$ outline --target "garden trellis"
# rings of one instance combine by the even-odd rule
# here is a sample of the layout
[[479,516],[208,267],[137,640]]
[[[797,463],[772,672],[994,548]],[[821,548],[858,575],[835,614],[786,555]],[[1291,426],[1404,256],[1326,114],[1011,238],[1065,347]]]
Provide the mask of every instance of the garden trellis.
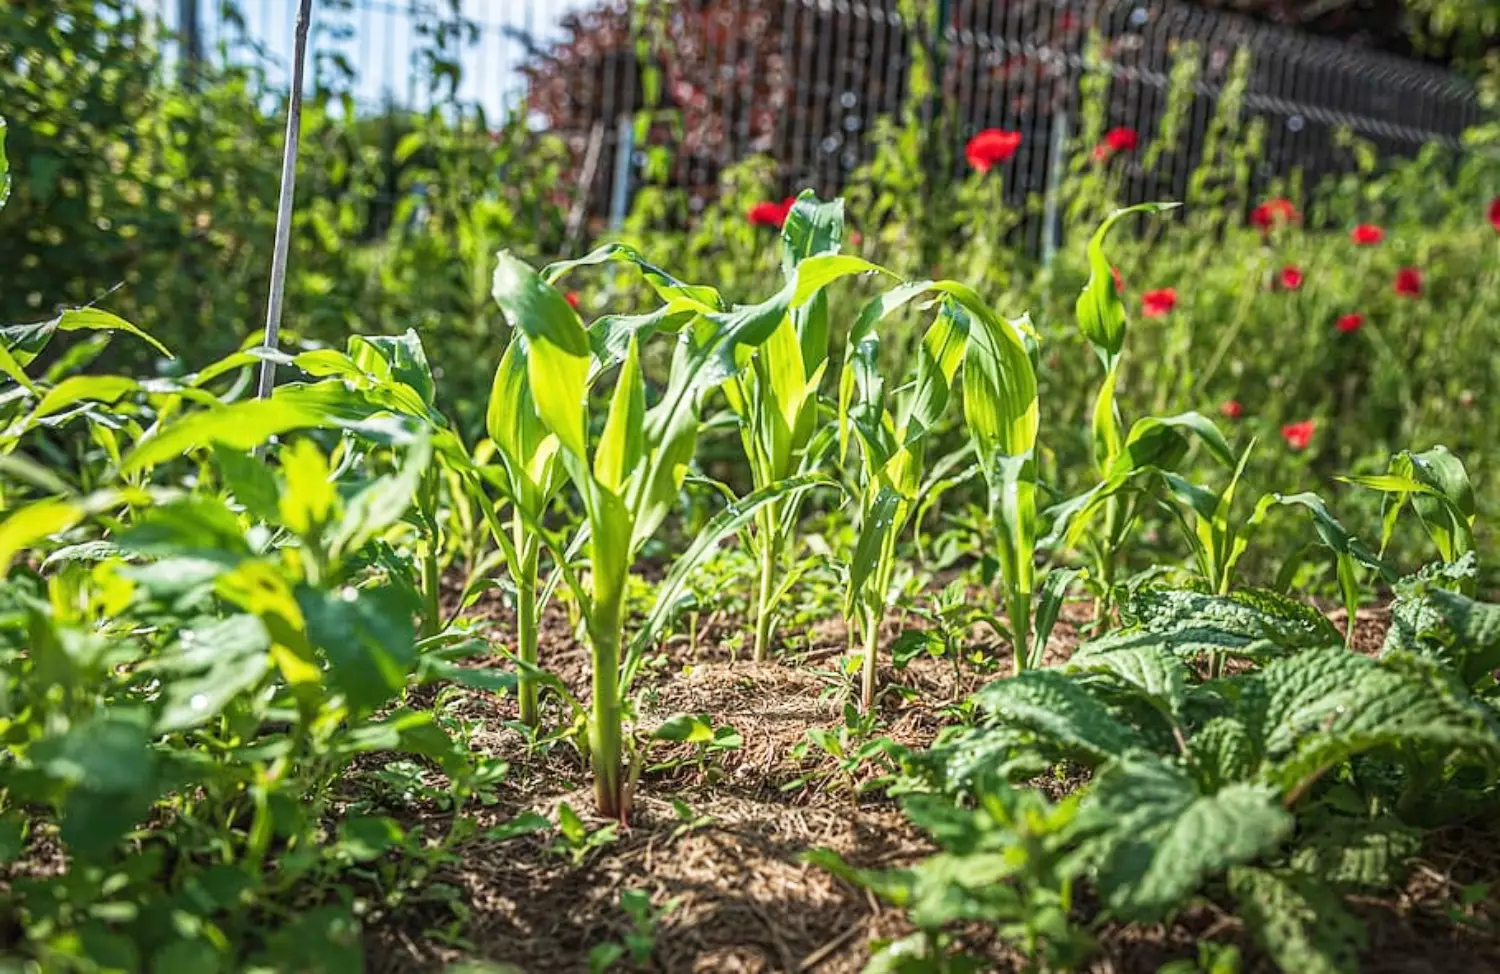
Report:
[[[1176,151],[1128,173],[1129,202],[1184,196],[1240,51],[1251,60],[1241,111],[1265,122],[1265,144],[1252,178],[1262,186],[1300,171],[1306,184],[1352,167],[1353,156],[1337,137],[1341,130],[1368,141],[1382,155],[1411,155],[1430,144],[1458,151],[1462,132],[1482,117],[1476,93],[1468,81],[1436,67],[1170,0],[954,0],[930,7],[893,0],[699,0],[674,4],[523,0],[393,3],[388,0],[321,0],[313,47],[316,81],[347,85],[361,106],[373,112],[390,103],[421,110],[439,102],[485,109],[492,118],[530,98],[533,122],[567,137],[582,161],[600,141],[587,200],[594,216],[621,212],[649,165],[626,123],[653,103],[676,116],[673,181],[709,195],[722,168],[758,152],[770,156],[788,193],[805,186],[832,196],[871,154],[870,134],[880,118],[900,115],[911,89],[913,64],[924,56],[934,66],[939,97],[923,109],[943,122],[951,159],[973,132],[995,126],[1024,132],[1023,148],[1005,166],[1008,194],[1014,201],[1041,194],[1059,177],[1057,144],[1077,131],[1080,80],[1090,73],[1108,83],[1106,124],[1153,134],[1164,112],[1174,71],[1193,61],[1192,102]],[[188,0],[165,23],[175,31],[196,6],[202,47],[233,59],[261,58],[274,87],[290,58],[293,0],[194,4]],[[1030,242],[1040,245],[1041,227],[1032,225]]]

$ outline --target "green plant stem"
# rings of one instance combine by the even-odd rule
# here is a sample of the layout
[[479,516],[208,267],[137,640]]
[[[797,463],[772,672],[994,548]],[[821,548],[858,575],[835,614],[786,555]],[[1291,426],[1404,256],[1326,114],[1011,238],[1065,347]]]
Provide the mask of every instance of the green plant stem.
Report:
[[1031,612],[1033,596],[1029,585],[1017,585],[1009,594],[1008,612],[1013,644],[1014,672],[1018,675],[1027,668],[1030,634]]
[[424,555],[422,565],[423,589],[427,604],[421,627],[421,636],[425,638],[436,634],[441,623],[440,596],[440,584],[441,574],[439,560],[437,539],[435,535],[428,539],[424,547]]
[[[515,524],[516,546],[520,563],[515,567],[514,580],[517,591],[517,656],[520,661],[533,667],[539,662],[537,586],[539,547],[535,539],[525,539],[519,519]],[[523,666],[518,675],[517,689],[520,721],[532,729],[539,727],[540,719],[537,681]]]
[[867,712],[872,711],[874,703],[879,641],[879,629],[882,613],[875,607],[866,610],[863,617],[864,643],[861,688],[861,701],[862,709]]
[[767,662],[770,658],[771,643],[773,632],[775,582],[780,550],[780,539],[775,528],[777,522],[775,504],[769,504],[758,513],[761,521],[761,570],[757,603],[756,627],[754,641],[754,658],[756,662]]
[[623,821],[628,811],[624,806],[622,731],[622,710],[620,696],[620,627],[623,596],[623,585],[612,591],[595,591],[594,611],[589,626],[592,655],[593,681],[592,717],[590,731],[590,758],[595,778],[596,801],[599,814]]

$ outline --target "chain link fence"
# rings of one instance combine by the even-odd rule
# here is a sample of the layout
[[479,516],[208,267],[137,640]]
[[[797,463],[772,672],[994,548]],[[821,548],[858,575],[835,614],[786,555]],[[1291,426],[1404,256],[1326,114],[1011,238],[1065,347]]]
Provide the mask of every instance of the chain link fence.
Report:
[[[552,130],[570,142],[591,213],[619,215],[647,173],[651,146],[668,150],[667,180],[706,201],[724,167],[757,153],[773,159],[783,187],[835,193],[872,154],[874,127],[907,111],[951,140],[938,163],[962,169],[962,141],[990,126],[1023,132],[1022,148],[1003,167],[1009,196],[1041,196],[1058,177],[1061,149],[1078,133],[1085,78],[1101,85],[1107,128],[1126,127],[1149,139],[1158,129],[1175,89],[1190,93],[1171,151],[1126,162],[1126,194],[1134,198],[1181,198],[1210,138],[1216,104],[1225,97],[1238,98],[1243,116],[1264,120],[1253,180],[1259,186],[1300,173],[1306,186],[1351,167],[1352,155],[1338,134],[1346,130],[1389,155],[1411,155],[1428,144],[1458,150],[1463,131],[1481,118],[1475,90],[1468,82],[1441,69],[1170,0],[886,0],[633,0],[319,0],[315,13],[312,75],[318,84],[345,86],[363,111],[461,106],[495,120],[524,106],[534,128]],[[252,61],[263,68],[269,86],[284,85],[296,0],[141,0],[157,4],[185,56]],[[927,64],[933,91],[913,91],[916,64]],[[1236,75],[1236,60],[1247,56],[1248,72]],[[916,23],[900,11],[924,10]]]

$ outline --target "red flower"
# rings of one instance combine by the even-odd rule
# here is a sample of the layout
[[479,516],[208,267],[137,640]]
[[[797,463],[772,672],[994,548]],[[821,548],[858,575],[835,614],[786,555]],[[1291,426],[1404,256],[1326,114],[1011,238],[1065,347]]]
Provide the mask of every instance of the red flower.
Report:
[[861,232],[857,230],[853,230],[850,234],[850,245],[857,247],[861,245],[863,241],[863,237]]
[[1117,267],[1111,266],[1111,274],[1117,294],[1124,292],[1125,288],[1122,276]]
[[1301,216],[1293,202],[1286,198],[1274,198],[1259,205],[1250,213],[1250,221],[1253,225],[1263,229],[1268,229],[1281,224],[1299,221]]
[[747,215],[748,222],[753,226],[771,227],[779,229],[783,226],[795,202],[795,197],[788,197],[779,203],[772,201],[764,201],[756,203],[749,208]]
[[1397,271],[1394,282],[1394,291],[1399,295],[1410,297],[1419,297],[1422,292],[1422,277],[1420,271],[1413,267],[1403,267]]
[[1221,414],[1227,418],[1232,420],[1236,420],[1242,417],[1244,413],[1244,407],[1238,400],[1230,400],[1223,403],[1220,408]]
[[1492,199],[1488,207],[1488,219],[1493,228],[1500,232],[1500,195]]
[[1096,160],[1106,160],[1115,153],[1133,151],[1138,147],[1139,139],[1138,133],[1133,129],[1126,127],[1117,127],[1106,133],[1102,141],[1096,145],[1093,151],[1093,155]]
[[580,305],[580,297],[577,291],[569,291],[565,293],[565,300],[575,311],[579,309]]
[[1339,317],[1336,322],[1336,327],[1339,332],[1345,334],[1350,334],[1359,330],[1362,326],[1364,322],[1363,314],[1356,312],[1352,312]]
[[1305,450],[1310,443],[1316,428],[1314,420],[1305,420],[1299,422],[1283,425],[1281,429],[1281,435],[1288,446],[1295,450]]
[[1357,245],[1372,245],[1380,243],[1384,239],[1385,231],[1377,225],[1369,224],[1358,224],[1351,232],[1351,241]]
[[1022,141],[1022,133],[991,128],[981,131],[970,139],[965,148],[965,156],[970,166],[981,173],[986,173],[995,165],[1009,160],[1017,151]]
[[1147,292],[1142,295],[1143,314],[1147,317],[1161,317],[1166,315],[1174,308],[1177,298],[1175,290],[1171,287]]
[[1300,288],[1304,280],[1304,273],[1298,266],[1288,264],[1279,271],[1279,281],[1282,287],[1287,290],[1296,290]]

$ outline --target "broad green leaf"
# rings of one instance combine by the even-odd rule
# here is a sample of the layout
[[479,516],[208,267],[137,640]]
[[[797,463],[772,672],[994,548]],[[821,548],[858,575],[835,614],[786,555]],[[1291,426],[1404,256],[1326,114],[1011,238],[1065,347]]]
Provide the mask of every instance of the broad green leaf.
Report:
[[577,315],[564,298],[525,263],[506,252],[499,253],[491,292],[518,336],[528,343],[527,363],[530,386],[539,415],[564,448],[581,461],[587,457],[584,410],[591,353],[588,337]]
[[1098,864],[1097,884],[1109,908],[1124,920],[1155,921],[1177,907],[1205,881],[1227,869],[1272,854],[1292,829],[1292,817],[1281,807],[1279,794],[1271,789],[1237,782],[1212,793],[1204,793],[1187,773],[1154,756],[1136,756],[1117,761],[1098,776],[1080,813],[1079,827],[1088,838],[1086,848]]
[[416,661],[415,632],[410,618],[390,596],[389,591],[347,588],[341,592],[323,592],[300,585],[295,598],[305,620],[308,638],[329,660],[328,681],[343,693],[355,714],[369,714],[399,693]]
[[275,522],[279,517],[279,500],[281,489],[275,476],[264,462],[241,450],[214,446],[214,459],[224,485],[252,517],[265,522]]
[[233,701],[258,683],[269,669],[271,638],[262,621],[254,615],[239,614],[203,627],[183,630],[173,644],[149,668],[169,675],[162,682],[160,709],[153,730],[154,734],[168,734],[198,726],[216,717]]
[[30,759],[42,773],[71,787],[81,787],[97,793],[115,795],[136,791],[150,784],[155,768],[155,759],[145,727],[137,721],[105,714],[75,725],[60,736],[46,738],[31,746]]
[[1248,931],[1280,970],[1309,974],[1355,974],[1361,969],[1360,955],[1367,942],[1364,926],[1346,910],[1340,897],[1314,875],[1287,869],[1274,870],[1244,867],[1231,870],[1229,883]]
[[1500,758],[1500,733],[1491,712],[1471,698],[1455,678],[1432,661],[1403,654],[1389,655],[1378,661],[1337,648],[1307,652],[1272,664],[1256,676],[1269,692],[1261,729],[1268,757],[1281,759],[1263,778],[1288,793],[1295,793],[1328,768],[1372,749],[1422,745],[1464,761],[1493,767]]
[[1211,420],[1194,411],[1171,417],[1146,417],[1134,423],[1110,469],[1110,475],[1114,476],[1149,467],[1167,471],[1175,470],[1186,456],[1190,445],[1187,434],[1195,434],[1215,458],[1228,467],[1235,466],[1235,458],[1222,434]]
[[260,618],[272,640],[271,659],[289,685],[298,690],[315,688],[321,683],[322,673],[307,634],[307,626],[295,595],[279,567],[265,561],[250,560],[241,563],[215,580],[215,590],[222,599]]
[[1180,658],[1161,645],[1143,645],[1125,646],[1101,651],[1095,642],[1075,653],[1066,666],[1066,671],[1106,673],[1131,688],[1165,714],[1175,718],[1180,712],[1186,697],[1189,671]]
[[409,329],[401,336],[373,335],[352,335],[349,342],[350,357],[367,371],[374,359],[379,359],[394,380],[402,383],[414,390],[426,405],[431,406],[435,398],[435,387],[432,372],[419,337],[414,329]]
[[327,460],[318,446],[309,439],[302,438],[281,451],[280,458],[284,486],[279,501],[280,518],[282,525],[295,534],[310,538],[318,535],[331,520],[341,505]]
[[424,437],[416,442],[401,459],[397,472],[377,478],[348,501],[342,518],[332,534],[329,544],[331,553],[339,554],[358,551],[364,544],[398,522],[411,506],[424,477],[430,469],[432,453],[428,440]]
[[663,301],[684,303],[703,311],[725,311],[729,308],[714,288],[684,283],[649,261],[635,249],[624,244],[608,243],[581,258],[552,263],[543,269],[541,277],[550,285],[554,285],[573,269],[613,262],[625,263],[638,269],[652,289]]
[[711,742],[714,737],[714,728],[705,716],[686,714],[680,714],[666,720],[653,731],[651,736],[656,739],[666,741],[702,744]]
[[139,444],[125,459],[121,472],[128,475],[154,466],[164,461],[183,456],[197,449],[213,446],[244,451],[252,450],[272,437],[299,429],[338,426],[338,419],[329,411],[317,408],[308,398],[297,394],[298,387],[286,387],[264,400],[250,400],[185,416]]
[[1127,624],[1153,634],[1168,636],[1177,633],[1215,634],[1224,648],[1246,647],[1261,641],[1282,652],[1340,644],[1342,636],[1327,618],[1310,606],[1267,591],[1242,588],[1226,595],[1211,595],[1189,590],[1149,587],[1137,591],[1122,607],[1122,614]]
[[641,371],[638,343],[632,338],[626,358],[619,375],[601,437],[595,452],[593,471],[595,479],[607,490],[618,495],[646,453],[644,424],[645,404],[644,380]]
[[1407,651],[1436,658],[1452,668],[1466,685],[1474,687],[1500,666],[1500,605],[1473,600],[1463,594],[1438,587],[1433,581],[1423,580],[1402,580],[1397,586],[1397,597],[1392,605],[1391,622],[1384,641],[1383,654]]
[[1138,731],[1116,719],[1102,702],[1076,681],[1055,670],[1032,670],[988,685],[973,695],[974,704],[998,721],[1033,731],[1046,742],[1079,756],[1093,765],[1145,744]]
[[52,322],[59,331],[91,331],[124,332],[144,341],[160,352],[164,356],[169,358],[173,357],[172,353],[161,343],[138,327],[111,313],[95,308],[68,309]]
[[47,391],[29,418],[29,423],[59,412],[79,402],[89,401],[113,404],[129,393],[141,388],[135,380],[121,376],[85,376],[70,376]]
[[1422,850],[1423,831],[1389,816],[1373,819],[1358,819],[1330,813],[1315,814],[1304,824],[1299,823],[1299,847],[1290,860],[1293,868],[1339,889],[1376,891],[1400,883],[1407,873],[1407,861]]
[[1156,213],[1176,208],[1177,203],[1150,202],[1115,210],[1104,220],[1089,241],[1086,252],[1090,275],[1076,303],[1075,310],[1081,332],[1097,350],[1108,369],[1121,352],[1126,328],[1126,311],[1115,286],[1111,265],[1104,252],[1104,244],[1109,231],[1125,216],[1135,213]]

